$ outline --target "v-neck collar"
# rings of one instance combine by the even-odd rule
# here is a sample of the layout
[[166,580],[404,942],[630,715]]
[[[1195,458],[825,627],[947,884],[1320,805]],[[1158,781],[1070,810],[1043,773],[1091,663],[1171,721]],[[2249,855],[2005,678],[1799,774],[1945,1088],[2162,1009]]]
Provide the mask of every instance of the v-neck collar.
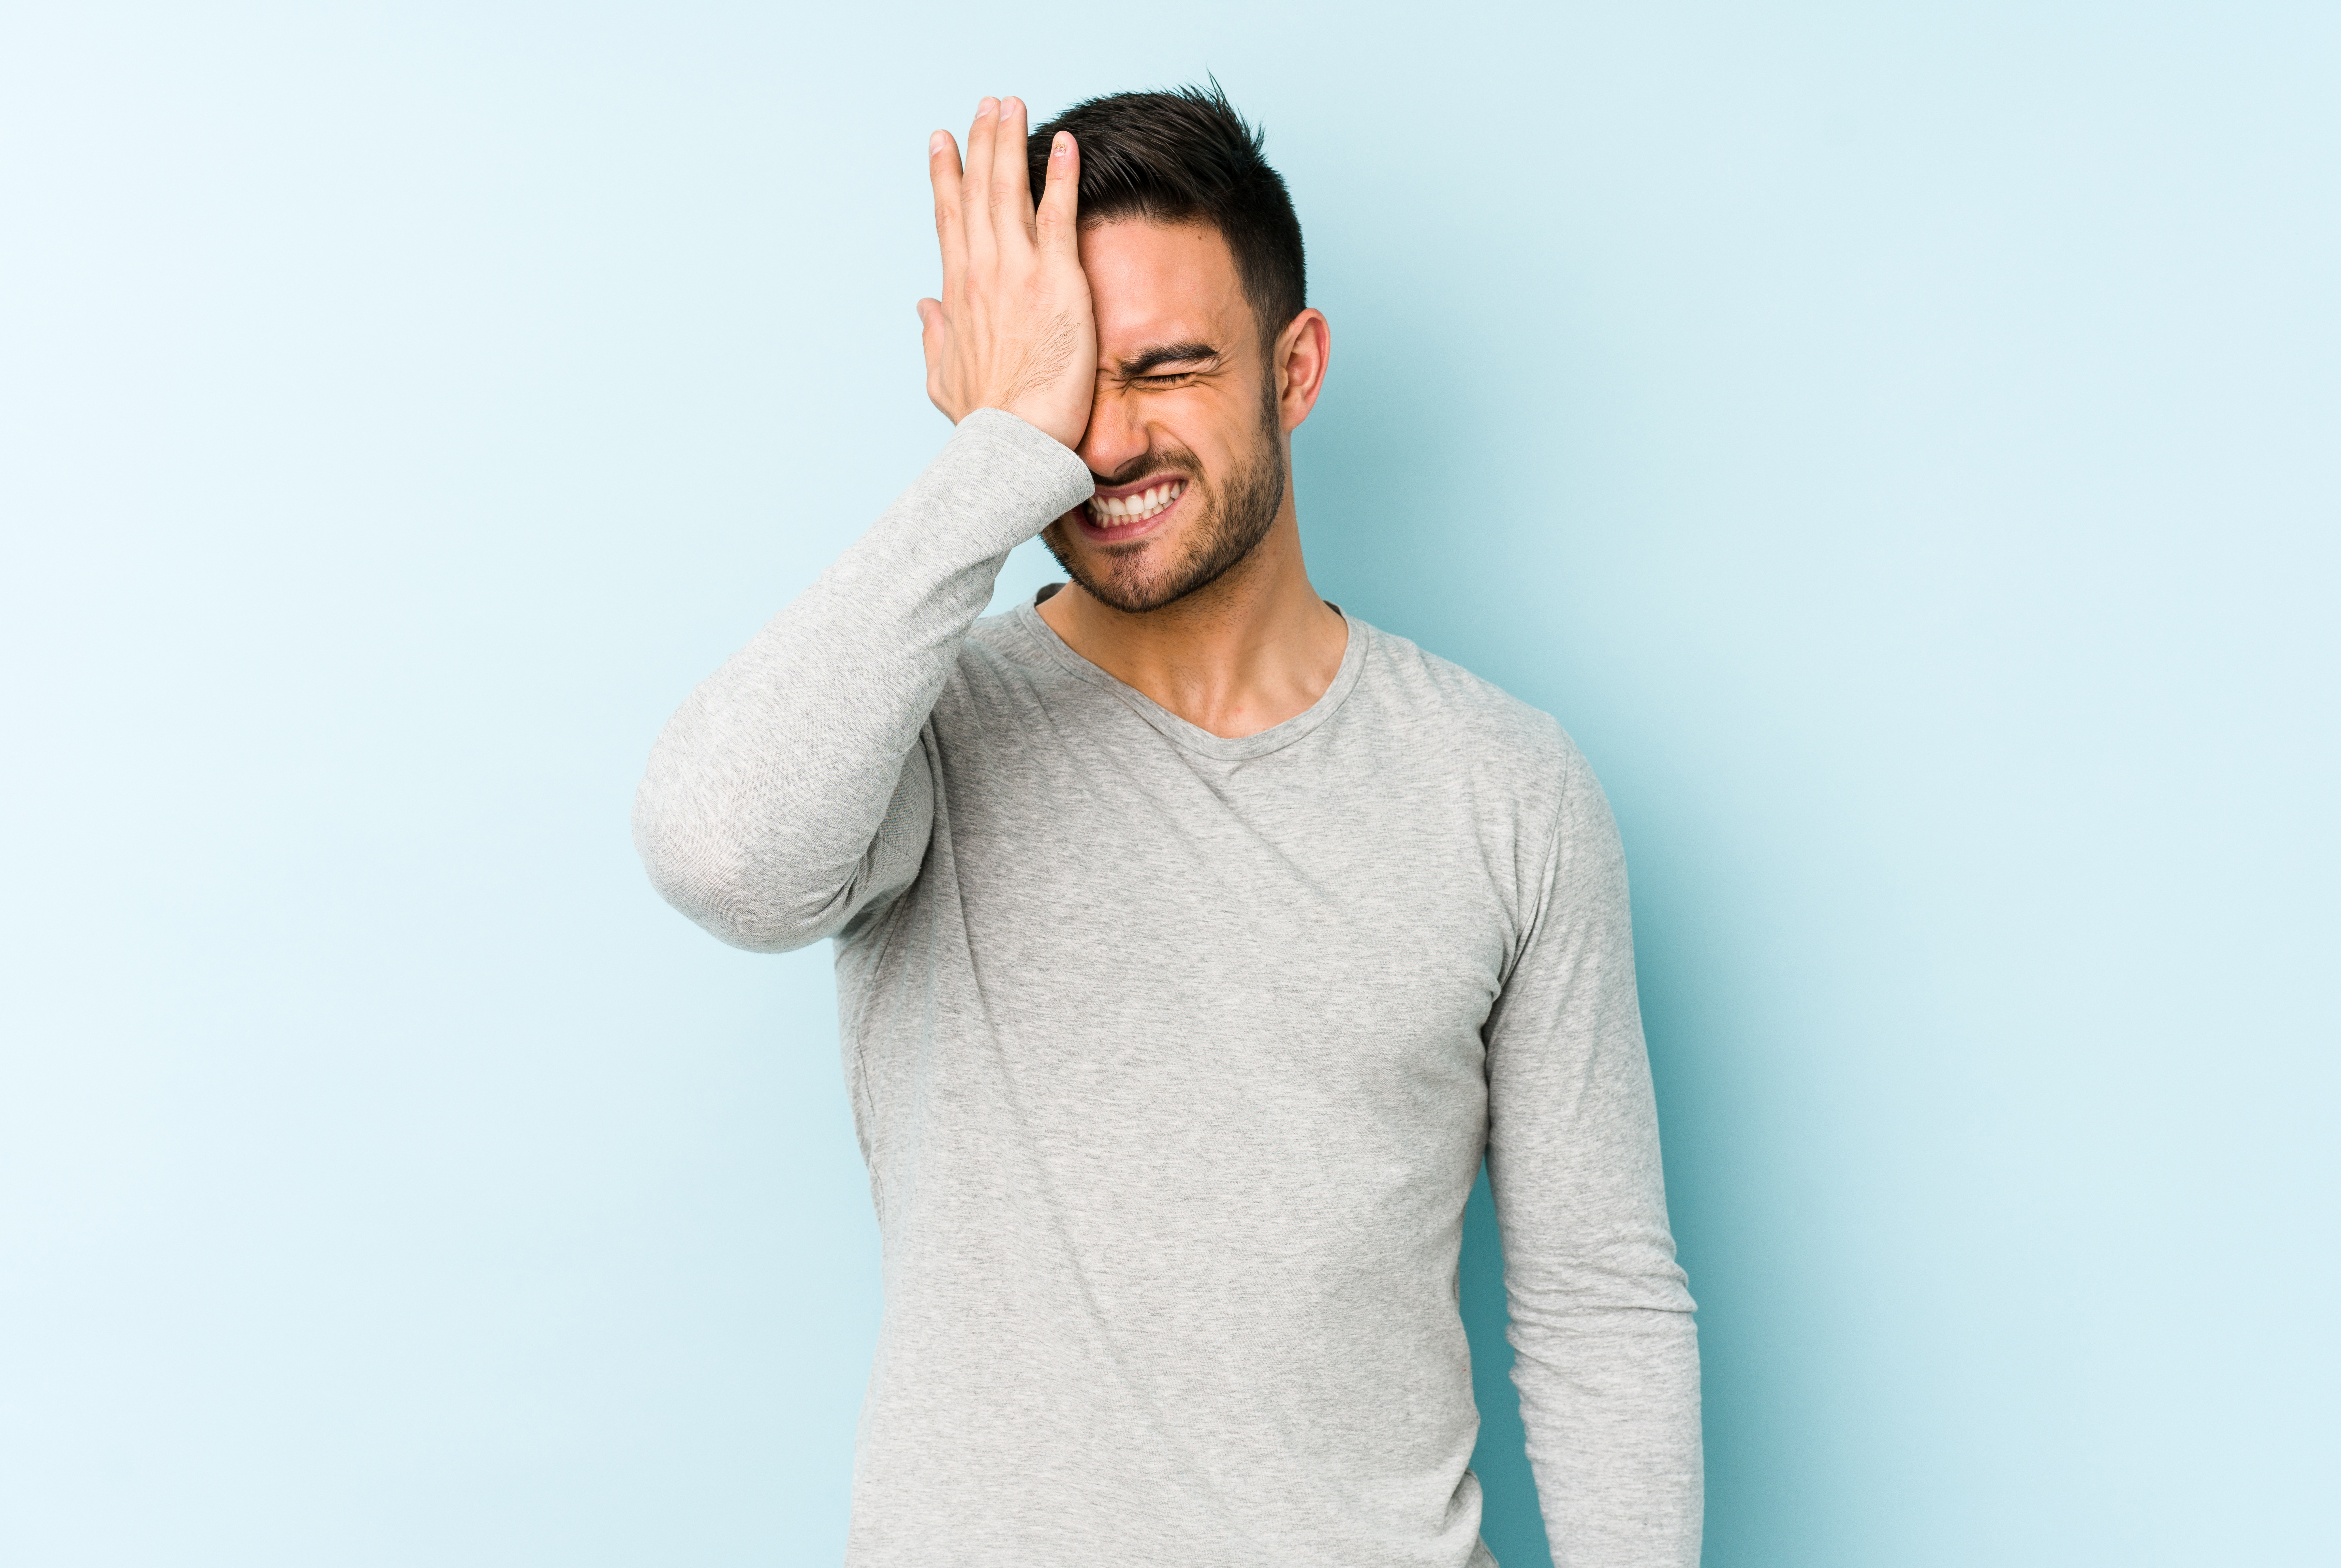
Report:
[[1075,676],[1113,694],[1161,734],[1184,749],[1218,760],[1242,761],[1271,754],[1304,737],[1330,717],[1347,697],[1360,677],[1371,629],[1329,603],[1344,619],[1349,633],[1341,662],[1328,687],[1308,709],[1265,730],[1241,737],[1220,737],[1174,714],[1074,651],[1040,614],[1038,594],[1014,611],[1014,620],[1040,648]]

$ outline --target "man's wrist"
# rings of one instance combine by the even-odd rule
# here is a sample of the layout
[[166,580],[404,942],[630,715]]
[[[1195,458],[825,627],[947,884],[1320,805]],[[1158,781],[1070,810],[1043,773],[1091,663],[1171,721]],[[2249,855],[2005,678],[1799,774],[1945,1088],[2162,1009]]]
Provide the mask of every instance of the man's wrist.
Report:
[[971,411],[956,427],[941,461],[974,465],[961,470],[966,483],[986,488],[1001,487],[1030,499],[1028,504],[1047,508],[1043,524],[1086,502],[1094,492],[1094,479],[1085,463],[1072,449],[1025,417],[1009,409],[983,405]]

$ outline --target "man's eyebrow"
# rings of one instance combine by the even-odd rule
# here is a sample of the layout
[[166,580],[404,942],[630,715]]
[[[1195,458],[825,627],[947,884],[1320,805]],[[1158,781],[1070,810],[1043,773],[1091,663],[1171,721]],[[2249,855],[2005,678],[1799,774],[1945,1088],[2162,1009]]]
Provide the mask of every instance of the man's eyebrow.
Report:
[[1119,362],[1119,372],[1125,379],[1144,376],[1161,365],[1217,360],[1220,356],[1219,351],[1211,345],[1198,342],[1187,342],[1148,348],[1130,358]]

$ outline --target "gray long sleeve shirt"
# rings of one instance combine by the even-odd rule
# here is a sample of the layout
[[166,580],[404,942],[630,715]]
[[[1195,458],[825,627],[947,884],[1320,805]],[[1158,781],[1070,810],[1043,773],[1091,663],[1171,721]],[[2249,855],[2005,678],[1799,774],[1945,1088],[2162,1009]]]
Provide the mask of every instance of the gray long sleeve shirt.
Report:
[[1693,1310],[1668,1228],[1619,836],[1598,783],[1555,722],[1456,667],[1351,618],[1340,672],[1313,707],[1260,734],[1229,740],[1186,723],[1073,653],[1031,607],[979,621],[1005,554],[1090,495],[1090,474],[1072,453],[1010,414],[979,411],[864,538],[686,702],[659,739],[636,804],[636,843],[660,892],[726,942],[776,952],[835,936],[845,1074],[883,1237],[884,1316],[856,1445],[852,1568],[1487,1568],[1470,1457],[1478,1424],[1455,1290],[1463,1206],[1484,1150],[1505,1244],[1516,1383],[1557,1563],[1688,1568],[1699,1555],[1701,1467]]

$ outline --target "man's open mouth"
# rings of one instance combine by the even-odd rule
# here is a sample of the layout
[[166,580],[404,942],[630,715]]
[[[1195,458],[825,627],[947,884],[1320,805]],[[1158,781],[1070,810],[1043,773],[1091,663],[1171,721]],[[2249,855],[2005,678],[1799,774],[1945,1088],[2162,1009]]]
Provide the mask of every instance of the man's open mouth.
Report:
[[1097,494],[1080,510],[1085,531],[1098,540],[1112,542],[1133,538],[1147,531],[1175,506],[1189,486],[1186,478],[1173,475]]

